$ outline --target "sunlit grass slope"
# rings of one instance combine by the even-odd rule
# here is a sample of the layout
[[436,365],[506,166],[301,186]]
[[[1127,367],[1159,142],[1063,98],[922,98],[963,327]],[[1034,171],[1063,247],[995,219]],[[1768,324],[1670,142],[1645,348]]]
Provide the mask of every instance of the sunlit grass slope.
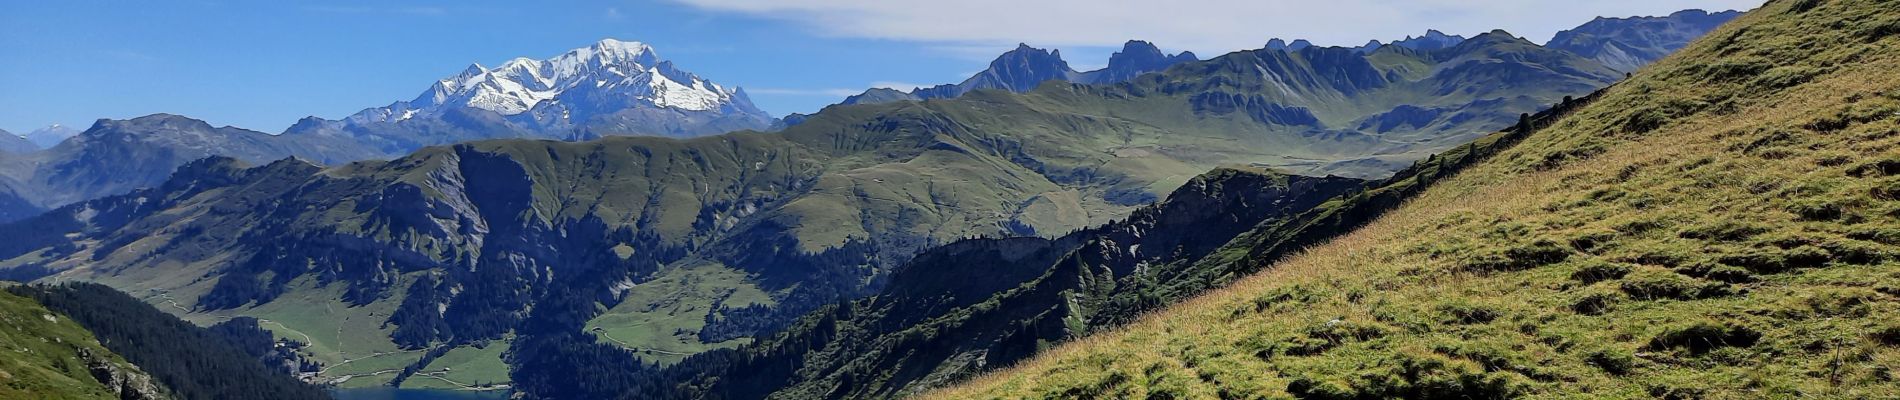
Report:
[[109,364],[112,368],[136,375],[148,386],[151,381],[130,364],[100,345],[91,333],[65,316],[51,311],[30,299],[0,291],[0,399],[120,399],[117,388],[109,387],[94,376],[94,367]]
[[1444,397],[1900,398],[1894,370],[1900,363],[1900,130],[1900,6],[1877,0],[1774,1],[1605,93],[1604,97],[1509,150],[1446,181],[1359,231],[1277,263],[1235,285],[1147,317],[1121,330],[1070,343],[1032,361],[932,395],[939,398],[1341,398]]

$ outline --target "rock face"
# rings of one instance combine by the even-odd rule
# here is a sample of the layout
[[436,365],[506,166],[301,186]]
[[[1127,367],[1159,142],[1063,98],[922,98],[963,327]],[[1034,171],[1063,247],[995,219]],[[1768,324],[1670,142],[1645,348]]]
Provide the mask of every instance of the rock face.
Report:
[[0,281],[0,338],[6,347],[5,368],[0,371],[0,399],[98,399],[151,400],[170,399],[170,392],[144,371],[103,346],[94,334],[62,313],[53,311],[33,299],[11,293],[17,284]]
[[1695,39],[1743,14],[1740,10],[1712,13],[1702,10],[1687,10],[1660,17],[1600,18],[1573,29],[1560,32],[1545,46],[1572,52],[1624,72],[1634,71],[1679,50]]
[[167,400],[171,398],[165,395],[151,377],[134,366],[124,365],[114,362],[107,357],[81,347],[77,352],[78,356],[92,376],[122,400]]

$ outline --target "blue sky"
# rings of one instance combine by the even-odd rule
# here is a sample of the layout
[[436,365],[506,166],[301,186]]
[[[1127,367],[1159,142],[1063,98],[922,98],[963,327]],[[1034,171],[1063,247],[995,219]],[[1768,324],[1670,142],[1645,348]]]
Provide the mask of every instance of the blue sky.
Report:
[[1555,32],[1600,16],[1658,15],[1685,8],[1749,9],[1760,0],[1144,0],[977,0],[953,1],[841,0],[360,1],[198,1],[0,0],[0,129],[21,133],[55,122],[84,128],[97,118],[129,118],[163,111],[275,134],[307,114],[330,118],[416,96],[436,79],[455,74],[474,61],[489,65],[518,56],[544,58],[609,37],[646,42],[683,68],[723,84],[745,87],[759,106],[775,115],[812,111],[868,87],[955,82],[984,67],[988,59],[1020,42],[1060,50],[1077,69],[1097,68],[1122,41],[1135,38],[1153,41],[1168,51],[1192,50],[1206,57],[1261,45],[1273,37],[1310,38],[1323,45],[1356,45],[1370,39],[1388,40],[1434,28],[1465,36],[1501,27],[1541,43]]

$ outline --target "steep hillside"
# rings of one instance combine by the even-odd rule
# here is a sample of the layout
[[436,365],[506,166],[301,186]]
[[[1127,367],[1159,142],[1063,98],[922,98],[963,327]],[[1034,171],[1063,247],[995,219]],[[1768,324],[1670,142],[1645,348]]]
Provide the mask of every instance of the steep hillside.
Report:
[[1442,182],[1370,225],[1323,246],[1276,261],[1261,260],[1265,271],[1216,292],[1139,320],[1127,328],[1072,343],[1008,370],[933,395],[937,398],[1219,398],[1554,397],[1575,396],[1691,398],[1889,398],[1900,394],[1890,371],[1900,360],[1900,202],[1894,201],[1900,177],[1900,77],[1900,10],[1874,0],[1776,1],[1715,32],[1498,155]]
[[[507,140],[429,148],[399,159],[325,168],[290,159],[250,168],[226,158],[182,166],[168,183],[148,190],[68,206],[0,229],[0,269],[14,277],[105,282],[155,303],[177,303],[187,317],[206,323],[243,315],[276,321],[270,328],[288,337],[309,339],[313,356],[327,364],[363,359],[324,373],[352,384],[376,384],[357,377],[431,363],[432,348],[480,349],[489,370],[503,362],[490,343],[509,343],[511,363],[551,356],[575,339],[613,343],[660,362],[712,348],[738,346],[826,303],[876,293],[899,263],[930,247],[969,237],[1053,236],[1118,219],[1218,165],[1255,165],[1307,175],[1383,176],[1428,155],[1509,125],[1518,115],[1607,84],[1617,74],[1576,57],[1496,32],[1428,53],[1393,46],[1367,55],[1343,48],[1240,52],[1114,85],[1046,84],[1026,94],[980,90],[955,99],[833,107],[779,133],[732,133],[684,140],[622,136],[583,143]],[[1357,127],[1374,120],[1399,122],[1366,131]]]
[[0,291],[0,320],[5,328],[0,330],[0,348],[8,355],[0,358],[0,398],[19,399],[171,399],[171,395],[159,387],[150,376],[99,344],[91,333],[62,314],[51,311],[30,299]]
[[244,399],[319,400],[331,398],[326,391],[296,379],[293,369],[268,367],[265,362],[291,362],[296,360],[270,356],[301,345],[295,342],[271,340],[252,320],[238,320],[208,328],[192,325],[132,297],[102,285],[81,283],[52,286],[13,286],[0,296],[23,296],[59,313],[98,337],[103,346],[139,367],[148,377],[134,377],[146,381],[126,380],[130,384],[150,385],[157,381],[169,395],[182,399]]
[[887,397],[1032,355],[1040,341],[1054,341],[1086,331],[1113,298],[1130,297],[1152,285],[1133,276],[1179,270],[1213,253],[1231,238],[1258,225],[1294,219],[1362,187],[1364,180],[1287,176],[1259,170],[1221,168],[1196,178],[1158,204],[1138,210],[1127,219],[1056,238],[979,239],[953,243],[925,253],[896,270],[888,287],[876,296],[815,312],[785,331],[734,352],[691,358],[670,373],[692,376],[677,387],[644,396],[651,397],[698,393],[717,398],[758,398],[769,394],[780,398]]

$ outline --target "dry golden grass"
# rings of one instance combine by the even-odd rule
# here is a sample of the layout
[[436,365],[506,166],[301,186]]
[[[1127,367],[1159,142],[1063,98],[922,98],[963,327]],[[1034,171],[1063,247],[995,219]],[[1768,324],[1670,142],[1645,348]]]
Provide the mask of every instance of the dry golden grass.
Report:
[[1606,93],[1605,97],[1494,158],[1441,183],[1371,225],[1286,260],[1236,284],[1143,318],[1125,328],[1062,345],[1029,362],[924,396],[928,398],[1319,398],[1470,397],[1897,398],[1894,368],[1900,367],[1900,175],[1900,25],[1900,7],[1876,0],[1775,1]]

